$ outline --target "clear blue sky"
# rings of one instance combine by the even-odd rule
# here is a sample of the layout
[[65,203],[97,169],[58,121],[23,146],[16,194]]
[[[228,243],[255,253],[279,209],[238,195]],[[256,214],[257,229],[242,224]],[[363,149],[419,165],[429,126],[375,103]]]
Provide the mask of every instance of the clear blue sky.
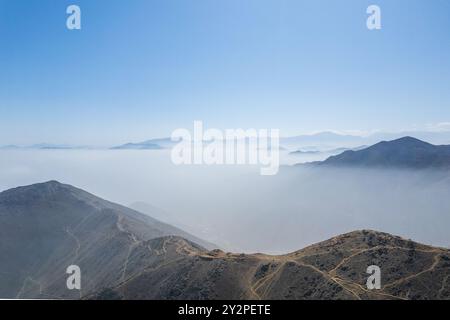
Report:
[[[194,120],[204,120],[206,127],[229,128],[281,128],[283,136],[323,130],[388,130],[407,130],[450,121],[450,0],[345,0],[340,1],[262,0],[18,0],[0,0],[0,144],[16,144],[39,143],[114,144],[168,135],[177,127],[191,127]],[[66,30],[66,6],[77,3],[82,9],[82,31]],[[366,27],[366,7],[371,4],[380,5],[382,12],[382,31],[369,31]]]

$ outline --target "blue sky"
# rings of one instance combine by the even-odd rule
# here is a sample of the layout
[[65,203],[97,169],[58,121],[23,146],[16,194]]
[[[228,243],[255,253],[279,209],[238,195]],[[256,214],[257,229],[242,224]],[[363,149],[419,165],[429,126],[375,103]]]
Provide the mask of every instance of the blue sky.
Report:
[[[347,0],[343,1],[257,0],[57,0],[0,0],[0,144],[23,144],[43,142],[85,144],[114,144],[170,135],[173,130],[180,127],[192,128],[193,120],[203,120],[206,127],[227,128],[280,128],[283,136],[326,130],[366,132],[377,130],[392,131],[431,128],[436,124],[450,121],[450,1],[444,0]],[[366,7],[371,4],[380,5],[382,12],[382,31],[369,31],[366,27]],[[66,30],[66,7],[71,4],[80,5],[82,12],[82,29],[77,31]]]

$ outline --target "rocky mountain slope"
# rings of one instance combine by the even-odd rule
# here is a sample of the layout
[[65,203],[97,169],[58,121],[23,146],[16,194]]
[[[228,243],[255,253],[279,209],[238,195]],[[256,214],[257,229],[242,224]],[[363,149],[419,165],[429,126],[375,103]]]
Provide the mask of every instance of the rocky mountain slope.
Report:
[[[140,270],[117,286],[108,288],[89,298],[102,299],[450,299],[450,250],[430,247],[384,233],[364,230],[342,235],[287,255],[273,256],[262,254],[238,254],[226,253],[219,250],[206,251],[180,238],[169,237],[152,240],[135,248],[131,256],[137,259],[132,265],[142,267],[142,263],[138,263],[139,259],[147,260],[146,267]],[[378,265],[381,269],[381,290],[368,290],[366,286],[368,275],[365,270],[371,265]]]
[[[120,282],[128,277],[128,256],[137,245],[153,238],[175,235],[194,241],[208,248],[213,248],[214,246],[181,230],[125,207],[106,201],[74,187],[53,181],[50,182],[12,189],[0,193],[0,298],[79,298],[85,294]],[[81,292],[68,291],[66,285],[66,268],[74,263],[82,269],[83,285]]]

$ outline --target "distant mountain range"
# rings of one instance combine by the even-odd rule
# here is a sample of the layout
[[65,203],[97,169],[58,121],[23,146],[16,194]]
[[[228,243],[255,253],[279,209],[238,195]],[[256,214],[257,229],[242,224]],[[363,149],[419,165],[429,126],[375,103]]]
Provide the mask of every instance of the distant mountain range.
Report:
[[292,155],[293,155],[318,154],[339,154],[345,151],[351,150],[356,151],[361,150],[367,148],[367,146],[358,146],[360,147],[350,148],[346,148],[340,147],[342,148],[337,148],[329,150],[322,150],[324,151],[316,150],[299,150],[288,153]]
[[91,149],[94,147],[84,146],[74,146],[70,145],[56,144],[41,143],[39,144],[29,145],[25,146],[11,145],[0,146],[0,150],[7,150],[28,149],[49,150],[62,150],[83,149]]
[[129,149],[140,150],[155,150],[164,149],[161,146],[153,143],[148,142],[145,142],[141,143],[129,143],[119,146],[113,147],[110,149],[117,150],[125,150]]
[[110,149],[119,150],[125,150],[129,149],[142,150],[157,150],[170,148],[174,146],[177,142],[176,141],[172,141],[171,138],[162,138],[158,139],[154,139],[148,140],[142,142],[134,143],[128,143],[121,145],[113,147]]
[[450,169],[450,145],[435,145],[410,137],[404,137],[399,139],[391,141],[382,141],[370,147],[357,151],[348,150],[338,155],[330,157],[324,161],[314,163],[323,166],[346,167],[368,167],[391,168],[411,168],[416,169],[439,168]]
[[[353,149],[366,145],[371,145],[386,140],[392,140],[407,136],[413,136],[419,139],[435,144],[450,144],[450,131],[441,131],[437,132],[427,131],[416,131],[412,132],[384,133],[375,133],[365,136],[342,134],[331,132],[322,132],[314,134],[302,135],[290,137],[282,137],[280,140],[280,150],[289,150],[293,152],[299,151],[309,153],[316,151],[324,152],[335,149]],[[27,149],[102,149],[125,150],[152,150],[171,149],[178,141],[172,141],[170,137],[164,138],[152,139],[140,142],[131,142],[120,145],[109,147],[81,146],[64,144],[57,144],[43,143],[25,146],[11,145],[0,146],[0,150]]]
[[[362,146],[371,145],[384,140],[392,140],[400,138],[404,136],[413,136],[431,143],[442,144],[450,144],[450,131],[430,132],[432,131],[416,131],[410,132],[387,133],[383,132],[375,133],[365,136],[342,134],[331,132],[321,132],[314,134],[303,135],[288,137],[284,137],[280,139],[280,150],[293,150],[294,154],[298,151],[310,154],[314,151],[318,151],[322,152],[337,149],[350,149],[354,150]],[[168,138],[162,138],[160,139],[153,139],[136,143],[129,143],[113,147],[110,149],[135,149],[139,150],[152,149],[166,149],[171,148],[177,143]],[[313,150],[302,150],[311,146],[315,149]]]
[[[54,181],[11,189],[0,194],[0,298],[100,299],[450,299],[450,250],[428,246],[387,234],[373,231],[357,231],[339,236],[286,255],[246,254],[226,253],[217,249],[210,251],[211,245],[185,232],[133,210],[101,199],[80,189]],[[371,265],[378,265],[382,271],[382,290],[368,290],[365,285],[368,275],[365,270]],[[81,291],[68,290],[66,268],[70,265],[78,265],[81,270]]]
[[[280,150],[297,149],[306,146],[314,146],[314,148],[321,147],[321,148],[329,146],[342,146],[346,148],[355,147],[364,144],[363,142],[368,139],[360,136],[344,135],[331,132],[322,132],[317,134],[307,135],[302,135],[291,137],[280,138]],[[129,143],[110,148],[113,149],[135,149],[139,150],[146,149],[164,149],[173,147],[176,143],[169,138],[164,138],[160,139],[154,139],[136,143]],[[307,152],[320,151],[322,150],[304,150]]]
[[280,144],[288,148],[298,149],[307,146],[324,147],[337,146],[341,148],[353,148],[364,145],[372,145],[381,141],[393,140],[408,136],[413,136],[419,139],[435,144],[450,144],[450,131],[441,131],[437,132],[427,131],[413,131],[409,132],[399,132],[395,133],[381,132],[371,134],[366,136],[348,135],[330,132],[322,132],[310,135],[302,135],[291,137],[282,138]]

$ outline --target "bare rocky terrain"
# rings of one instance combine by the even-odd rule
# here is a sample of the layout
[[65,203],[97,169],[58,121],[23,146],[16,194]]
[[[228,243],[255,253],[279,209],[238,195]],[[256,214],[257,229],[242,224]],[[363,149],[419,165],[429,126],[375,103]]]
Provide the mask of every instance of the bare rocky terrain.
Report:
[[[101,199],[80,189],[53,181],[11,189],[0,193],[0,298],[79,298],[90,292],[118,283],[128,277],[128,262],[130,253],[141,242],[160,237],[175,235],[194,241],[204,247],[212,249],[213,245],[176,228],[133,210]],[[82,292],[68,290],[66,286],[66,270],[69,265],[78,265],[82,272]]]
[[[100,299],[450,299],[450,250],[428,246],[384,233],[364,230],[348,233],[285,255],[249,254],[227,253],[217,249],[211,250],[214,246],[183,231],[122,206],[103,200],[77,188],[52,181],[46,183],[17,188],[0,193],[0,298]],[[66,286],[66,268],[73,264],[78,265],[82,271],[81,290],[68,290]],[[366,285],[367,275],[366,268],[372,264],[381,267],[381,290],[367,290]]]
[[[169,237],[152,240],[135,248],[132,257],[144,257],[145,262],[154,259],[144,269],[133,271],[134,275],[114,288],[108,288],[90,298],[104,299],[294,299],[450,299],[450,250],[427,246],[384,233],[364,230],[345,234],[286,255],[273,256],[262,254],[242,254],[226,253],[219,250],[206,251],[178,237]],[[368,290],[366,286],[367,275],[366,268],[370,265],[378,265],[382,271],[382,288],[378,290]],[[155,260],[154,252],[160,255]]]

